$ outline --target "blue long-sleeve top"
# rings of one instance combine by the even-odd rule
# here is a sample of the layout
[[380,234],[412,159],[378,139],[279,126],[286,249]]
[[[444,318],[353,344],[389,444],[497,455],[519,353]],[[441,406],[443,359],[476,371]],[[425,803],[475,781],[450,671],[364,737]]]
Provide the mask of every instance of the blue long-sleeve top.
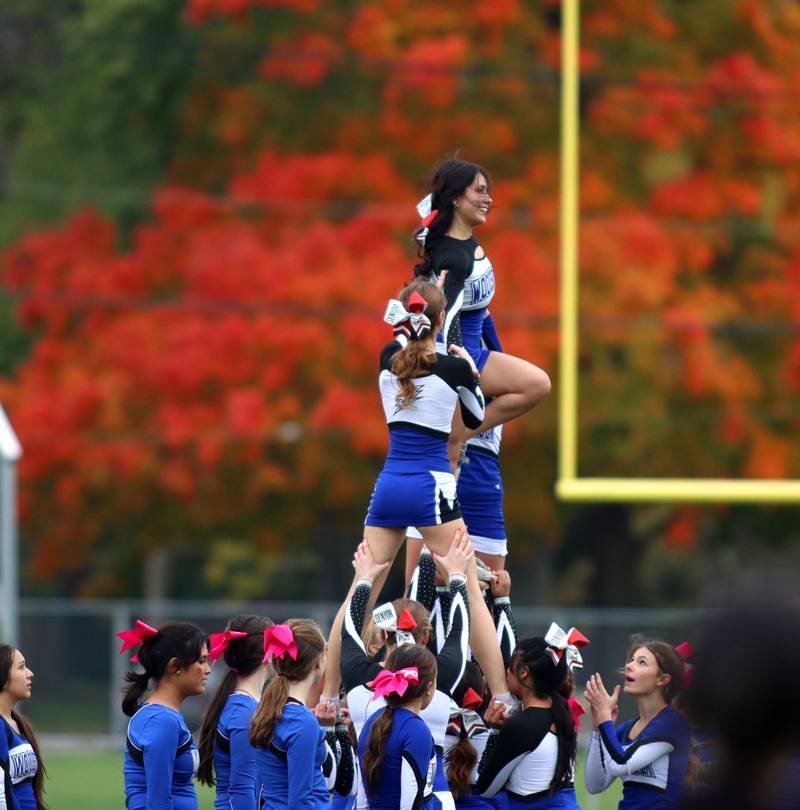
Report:
[[123,767],[127,810],[198,810],[196,791],[192,780],[198,764],[198,753],[190,732],[180,712],[162,705],[146,704],[130,720],[127,733],[127,743]]
[[252,717],[257,707],[257,702],[252,696],[239,692],[234,692],[228,697],[219,719],[215,735],[214,766],[216,781],[216,797],[214,805],[215,810],[259,810],[260,786],[257,779],[256,760],[256,751],[249,741],[249,733]]
[[329,808],[330,794],[323,771],[323,765],[328,755],[325,734],[313,713],[305,706],[290,698],[275,729],[272,740],[267,748],[256,748],[256,764],[259,783],[264,785],[264,810],[323,810]]
[[647,724],[640,734],[633,740],[629,735],[635,719],[624,722],[616,729],[611,721],[604,722],[592,735],[585,768],[586,789],[592,794],[605,790],[617,776],[623,780],[623,797],[618,810],[637,810],[642,807],[651,810],[666,810],[677,806],[684,784],[687,769],[690,740],[688,726],[684,718],[674,708],[667,706]]
[[[392,725],[384,746],[383,766],[375,793],[367,797],[369,810],[426,810],[433,806],[433,779],[437,764],[433,737],[426,723],[416,714],[404,708],[395,708],[393,712]],[[383,713],[382,709],[368,718],[359,737],[359,759],[363,770],[363,760],[373,723]]]

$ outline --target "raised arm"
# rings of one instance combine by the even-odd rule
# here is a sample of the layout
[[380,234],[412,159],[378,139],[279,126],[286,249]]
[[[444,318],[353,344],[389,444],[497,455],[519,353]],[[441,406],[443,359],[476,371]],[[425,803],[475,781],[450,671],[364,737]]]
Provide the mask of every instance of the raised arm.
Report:
[[469,607],[466,581],[466,571],[474,556],[474,550],[468,534],[464,528],[458,528],[455,533],[448,554],[441,556],[437,555],[435,559],[447,574],[450,598],[445,641],[438,655],[437,688],[448,695],[452,694],[462,678],[466,663],[469,658]]
[[492,610],[496,629],[498,642],[506,669],[509,665],[511,658],[516,648],[517,634],[510,601],[510,576],[506,570],[494,571],[494,578],[490,584],[490,589],[492,597]]
[[373,582],[388,567],[388,563],[377,564],[365,540],[359,546],[355,554],[353,563],[357,579],[354,590],[346,606],[342,625],[340,666],[342,683],[347,691],[372,679],[380,670],[380,665],[370,659],[364,646],[361,636]]

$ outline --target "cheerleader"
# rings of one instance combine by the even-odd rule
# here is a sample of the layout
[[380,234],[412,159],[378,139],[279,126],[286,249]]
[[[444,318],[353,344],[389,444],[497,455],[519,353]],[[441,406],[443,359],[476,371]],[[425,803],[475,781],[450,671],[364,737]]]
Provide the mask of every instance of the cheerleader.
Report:
[[[465,424],[478,428],[485,412],[475,364],[463,348],[452,346],[455,356],[436,353],[435,335],[444,320],[444,296],[434,284],[417,280],[403,290],[398,301],[391,301],[385,319],[394,326],[397,339],[382,349],[379,384],[390,435],[390,449],[384,466],[376,482],[365,523],[364,537],[379,563],[392,561],[402,544],[409,524],[418,527],[427,546],[436,554],[446,554],[456,530],[463,530],[464,526],[456,493],[456,485],[447,456],[447,446],[454,410],[458,404]],[[467,586],[473,609],[471,620],[471,646],[495,695],[506,693],[505,673],[495,639],[492,619],[482,600],[473,558],[467,572]],[[331,638],[336,638],[341,622],[341,613]]]
[[489,737],[489,731],[483,721],[483,714],[488,707],[490,698],[485,680],[478,666],[473,662],[468,662],[464,676],[454,694],[444,749],[444,762],[446,775],[454,800],[456,810],[500,810],[504,807],[501,795],[485,798],[475,793],[473,789],[478,777],[478,765]]
[[[450,712],[451,695],[461,679],[468,657],[469,615],[464,572],[472,554],[467,534],[459,533],[446,557],[441,558],[443,568],[448,572],[451,595],[445,642],[437,656],[437,675],[434,695],[420,715],[431,730],[436,748],[436,766],[433,785],[434,794],[441,807],[452,808],[453,804],[443,769],[444,740]],[[375,562],[367,544],[363,543],[357,551],[354,563],[359,584],[347,606],[346,619],[343,626],[341,674],[357,736],[361,738],[363,726],[369,716],[382,706],[369,684],[377,675],[383,665],[369,658],[360,639],[360,631],[373,582],[380,575],[382,567]],[[429,645],[431,628],[427,612],[421,604],[408,600],[397,600],[376,608],[373,615],[377,626],[383,628],[386,651],[390,651],[407,644]]]
[[213,662],[223,657],[227,668],[225,675],[205,711],[199,734],[199,765],[197,775],[198,781],[216,789],[215,810],[259,810],[261,789],[256,779],[255,751],[249,742],[249,731],[252,717],[258,704],[269,670],[269,664],[263,662],[264,646],[263,639],[264,631],[273,624],[268,618],[258,616],[245,615],[232,618],[224,632],[211,635],[209,657]]
[[[492,571],[504,569],[507,553],[507,541],[503,505],[504,492],[499,457],[503,427],[499,425],[488,429],[481,428],[480,432],[468,439],[464,445],[465,457],[457,478],[457,494],[464,520],[469,529],[476,556]],[[415,527],[409,527],[407,534],[408,542],[406,548],[406,581],[409,581],[422,549],[421,535]],[[488,311],[482,325],[484,329],[482,346],[496,352],[503,352],[491,316]]]
[[[447,160],[438,167],[432,180],[430,194],[416,207],[424,221],[416,236],[421,245],[421,260],[414,268],[414,276],[434,280],[444,274],[444,293],[448,302],[442,330],[445,347],[454,344],[466,347],[481,374],[484,394],[493,400],[488,406],[481,430],[485,431],[526,413],[550,392],[550,381],[547,373],[532,364],[497,350],[482,347],[483,323],[495,291],[494,268],[475,238],[474,229],[486,223],[492,206],[490,175],[481,166],[459,160]],[[451,446],[451,450],[460,448],[460,442],[480,431],[465,423],[465,430]]]
[[405,645],[392,651],[386,661],[386,668],[377,675],[373,684],[376,698],[381,697],[385,703],[384,708],[369,717],[359,737],[359,759],[369,810],[422,810],[432,807],[433,777],[436,765],[436,756],[431,731],[419,715],[433,699],[436,687],[436,660],[427,648],[417,645]]
[[502,726],[490,735],[479,768],[479,775],[473,791],[486,797],[494,797],[503,789],[509,810],[524,810],[528,808],[560,808],[576,810],[578,806],[572,782],[577,743],[575,726],[567,701],[560,693],[566,670],[566,634],[553,624],[545,638],[538,637],[524,640],[518,644],[509,668],[509,688],[521,702],[522,710],[508,718],[500,704],[492,704],[486,712],[485,719],[488,724]]
[[[198,751],[180,711],[181,705],[187,697],[202,694],[209,674],[207,637],[195,624],[176,622],[166,624],[157,629],[137,620],[135,627],[116,635],[124,642],[120,653],[138,645],[139,649],[133,659],[142,665],[143,673],[129,671],[125,677],[128,684],[122,703],[123,712],[131,718],[127,731],[124,764],[124,777],[127,810],[150,810],[157,807],[169,807],[175,810],[198,810],[197,796],[192,780],[198,765]],[[142,703],[152,680],[154,688]]]
[[335,778],[335,762],[325,734],[313,712],[305,706],[309,692],[320,679],[325,668],[325,641],[317,624],[307,619],[291,619],[286,624],[270,627],[264,633],[264,661],[271,660],[275,671],[275,677],[264,692],[252,720],[249,742],[256,748],[256,762],[258,781],[267,787],[263,793],[264,807],[268,810],[322,810],[329,807],[332,782]]
[[690,741],[688,725],[681,715],[671,704],[681,687],[685,663],[678,652],[666,643],[634,637],[624,670],[625,681],[624,692],[637,700],[638,716],[614,728],[620,685],[609,695],[599,674],[591,676],[585,691],[594,727],[586,762],[585,780],[587,791],[594,794],[606,790],[617,776],[623,781],[623,798],[619,805],[620,810],[639,808],[662,810],[677,807],[683,789],[687,771]]
[[0,716],[2,720],[0,731],[0,810],[46,810],[43,796],[45,770],[37,740],[29,721],[16,710],[17,703],[30,698],[33,673],[28,667],[21,652],[10,645],[0,644]]

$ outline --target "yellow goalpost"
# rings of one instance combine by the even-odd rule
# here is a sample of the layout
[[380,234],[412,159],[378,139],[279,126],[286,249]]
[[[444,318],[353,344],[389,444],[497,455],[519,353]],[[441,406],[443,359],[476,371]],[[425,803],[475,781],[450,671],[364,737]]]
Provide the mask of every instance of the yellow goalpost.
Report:
[[579,156],[579,44],[580,0],[562,0],[561,168],[560,254],[560,333],[558,463],[557,497],[566,501],[661,502],[719,502],[800,503],[800,480],[656,478],[580,478],[578,472],[578,297]]

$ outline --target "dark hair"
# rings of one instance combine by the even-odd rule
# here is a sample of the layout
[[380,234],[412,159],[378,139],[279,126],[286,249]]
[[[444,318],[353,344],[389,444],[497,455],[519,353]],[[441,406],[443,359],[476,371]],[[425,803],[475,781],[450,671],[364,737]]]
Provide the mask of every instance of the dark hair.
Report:
[[[395,399],[400,410],[413,406],[416,389],[411,379],[425,373],[437,362],[437,354],[434,348],[423,345],[419,340],[412,338],[391,360],[391,371],[396,376],[399,389]],[[437,320],[447,304],[442,290],[432,283],[418,279],[407,284],[398,296],[404,307],[414,292],[419,293],[428,303],[425,313],[430,320],[432,329],[436,328]]]
[[[408,610],[416,623],[416,627],[411,631],[416,643],[419,644],[421,639],[426,632],[431,633],[433,628],[430,619],[429,611],[419,602],[414,600],[403,598],[399,598],[391,601],[398,619],[405,610]],[[396,645],[396,634],[393,632],[387,632],[386,639],[386,646],[393,649]]]
[[[44,800],[44,780],[46,772],[40,749],[32,726],[25,716],[13,709],[10,716],[16,723],[21,733],[29,742],[35,754],[37,761],[37,771],[32,782],[37,805],[42,810],[48,810]],[[10,645],[0,644],[0,691],[4,690],[10,679],[14,656],[17,649]]]
[[[467,794],[471,787],[471,775],[478,761],[478,753],[470,741],[462,724],[460,730],[459,741],[450,749],[448,765],[446,775],[453,797],[457,799]],[[488,706],[490,698],[490,693],[484,676],[476,662],[469,661],[466,664],[463,676],[451,697],[461,707],[466,691],[471,688],[484,700],[481,705],[476,711],[481,717]]]
[[404,645],[393,650],[386,659],[385,667],[392,672],[409,667],[417,667],[419,672],[419,681],[416,685],[410,684],[402,697],[394,693],[386,696],[386,706],[376,718],[372,725],[362,760],[364,786],[368,795],[374,796],[378,788],[382,772],[386,741],[391,731],[394,709],[413,702],[423,695],[431,683],[435,683],[437,672],[437,660],[428,648],[417,645]]
[[655,658],[660,671],[664,674],[670,675],[670,682],[662,690],[663,697],[668,706],[676,698],[682,689],[684,666],[684,660],[671,644],[661,641],[648,638],[638,634],[631,637],[627,655],[626,662],[630,661],[637,649],[646,648]]
[[[420,251],[421,260],[414,268],[414,276],[428,277],[432,271],[432,255],[436,247],[452,225],[454,213],[454,202],[474,181],[479,173],[486,178],[487,186],[490,190],[493,183],[488,172],[479,165],[456,159],[443,161],[437,168],[431,181],[431,208],[439,212],[431,224],[423,246]],[[415,238],[421,232],[421,227],[415,231]]]
[[157,683],[165,674],[170,661],[175,658],[179,667],[186,667],[198,661],[201,655],[203,645],[208,645],[208,636],[194,624],[186,622],[170,622],[158,628],[158,634],[147,639],[140,645],[137,656],[145,672],[139,673],[131,670],[126,673],[125,680],[129,684],[124,691],[121,710],[128,716],[133,716],[140,707],[141,700],[147,690],[150,680]]
[[268,618],[254,615],[239,615],[229,621],[226,630],[246,632],[247,636],[232,639],[224,651],[224,660],[228,668],[214,695],[206,707],[199,733],[199,763],[197,771],[197,780],[210,787],[214,787],[213,760],[216,728],[227,700],[235,689],[239,675],[247,676],[254,672],[262,663],[264,648],[263,634],[265,629],[274,623]]
[[[577,733],[567,700],[561,692],[567,669],[566,654],[562,655],[558,663],[553,660],[552,650],[541,636],[523,640],[518,644],[509,666],[519,681],[533,692],[537,698],[551,698],[558,742],[558,756],[554,775],[550,785],[551,791],[559,790],[571,781],[573,766],[577,751]],[[527,676],[522,674],[523,669],[527,669]]]
[[259,704],[253,717],[250,729],[250,741],[253,746],[266,748],[271,741],[276,727],[281,720],[288,697],[289,683],[303,681],[309,674],[325,650],[325,640],[318,625],[309,619],[291,619],[286,622],[292,632],[298,651],[296,661],[287,653],[280,657],[271,658],[276,676],[263,693]]

